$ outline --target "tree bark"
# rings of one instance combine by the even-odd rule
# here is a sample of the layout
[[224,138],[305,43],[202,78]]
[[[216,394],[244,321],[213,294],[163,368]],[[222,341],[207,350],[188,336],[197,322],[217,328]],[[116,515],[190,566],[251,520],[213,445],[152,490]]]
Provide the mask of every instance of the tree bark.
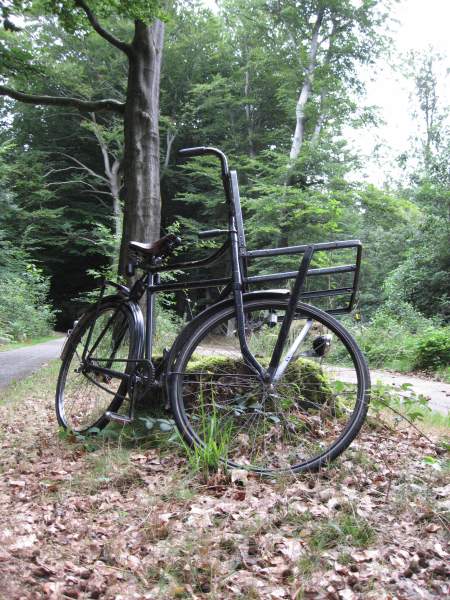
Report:
[[[246,116],[247,128],[248,151],[251,158],[255,158],[256,155],[254,145],[254,117],[253,110],[248,100],[244,106]],[[250,75],[248,65],[245,71],[245,78],[244,95],[247,101],[249,98],[250,92]]]
[[[322,82],[322,87],[320,92],[319,113],[311,140],[312,144],[318,144],[320,134],[326,117],[325,102],[327,95],[327,91],[326,87]],[[329,45],[321,67],[328,67],[331,61],[334,49],[334,41],[338,28],[338,24],[336,20],[333,20],[332,30],[329,37]]]
[[119,273],[125,275],[129,254],[128,245],[130,241],[151,242],[159,238],[160,234],[160,183],[159,160],[159,91],[164,31],[164,24],[157,19],[150,27],[139,21],[135,21],[135,31],[129,63],[128,85],[124,116],[124,159],[123,164],[124,186],[123,190],[124,202],[124,217],[119,266]]
[[317,14],[316,20],[313,27],[307,65],[304,79],[296,106],[296,125],[289,156],[290,160],[290,169],[293,163],[298,157],[304,140],[305,124],[305,109],[311,93],[313,77],[316,64],[316,59],[319,42],[319,33],[324,17],[324,9],[320,9]]

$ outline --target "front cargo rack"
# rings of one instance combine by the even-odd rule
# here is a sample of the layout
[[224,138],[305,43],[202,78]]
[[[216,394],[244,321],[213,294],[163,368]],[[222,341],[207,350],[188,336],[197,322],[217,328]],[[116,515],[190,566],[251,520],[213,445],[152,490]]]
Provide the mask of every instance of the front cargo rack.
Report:
[[[332,314],[348,313],[352,311],[355,304],[359,281],[362,251],[362,243],[358,240],[347,240],[313,244],[245,251],[242,255],[249,259],[258,259],[286,255],[293,255],[304,254],[309,247],[315,253],[324,251],[345,250],[354,250],[354,263],[308,269],[306,276],[307,280],[311,277],[338,275],[348,273],[352,274],[350,280],[344,285],[322,289],[305,289],[300,296],[303,300],[315,300],[321,298],[327,298],[340,297],[342,301],[346,299],[345,306],[329,308],[324,310]],[[243,280],[246,285],[255,285],[288,280],[297,278],[298,270],[288,271],[259,275],[247,276]]]
[[[286,255],[304,255],[307,250],[311,250],[311,255],[322,251],[347,250],[355,250],[354,263],[314,268],[308,268],[305,279],[305,286],[299,295],[302,300],[315,301],[324,298],[330,299],[335,298],[346,304],[342,306],[327,306],[322,309],[331,314],[341,314],[351,312],[354,308],[358,286],[362,251],[362,243],[358,240],[341,241],[256,250],[246,250],[244,246],[239,254],[244,268],[242,282],[244,290],[254,286],[259,287],[267,283],[285,281],[298,278],[299,269],[268,274],[248,275],[248,262],[263,258]],[[229,295],[232,289],[231,277],[196,280],[157,283],[157,290],[170,292],[191,289],[202,289],[216,287],[223,287],[219,299],[223,299]],[[157,272],[168,271],[176,269],[188,269],[208,266],[220,260],[230,245],[226,243],[208,258],[187,263],[183,262],[166,265],[159,265],[153,269]],[[346,275],[351,278],[346,284],[335,287],[330,284],[327,289],[309,289],[308,282],[311,278],[319,280],[324,276],[341,275]]]

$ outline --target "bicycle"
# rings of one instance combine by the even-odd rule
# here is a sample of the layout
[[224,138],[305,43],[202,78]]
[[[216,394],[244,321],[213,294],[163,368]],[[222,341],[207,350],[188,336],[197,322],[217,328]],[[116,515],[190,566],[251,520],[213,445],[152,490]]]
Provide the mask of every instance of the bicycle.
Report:
[[[247,250],[236,171],[229,171],[227,157],[218,148],[199,147],[179,150],[180,157],[212,155],[220,160],[223,185],[228,212],[228,230],[215,229],[199,233],[201,240],[225,236],[222,246],[206,258],[194,261],[170,263],[169,258],[182,240],[170,233],[153,244],[129,242],[133,255],[127,270],[129,275],[142,271],[131,288],[109,281],[103,283],[98,301],[80,319],[68,337],[61,355],[62,361],[56,392],[56,411],[59,425],[81,434],[98,432],[111,421],[126,424],[133,420],[136,403],[145,394],[163,390],[179,432],[187,444],[205,448],[210,444],[223,448],[223,462],[232,467],[246,469],[265,475],[316,470],[334,459],[346,449],[359,432],[368,410],[370,378],[365,360],[353,337],[332,315],[352,311],[358,284],[362,248],[359,240],[352,240],[257,250]],[[153,354],[156,293],[224,286],[218,300],[198,314],[182,329],[171,348],[157,360]],[[206,267],[222,259],[228,252],[231,260],[231,276],[204,280],[161,282],[160,273],[173,270]],[[299,270],[263,275],[249,275],[249,261],[263,257],[302,254]],[[331,267],[309,268],[314,253],[336,249],[356,249],[356,263]],[[347,272],[352,278],[351,285],[323,290],[305,291],[305,278]],[[348,305],[324,311],[301,300],[350,295]],[[293,280],[292,289],[250,291],[251,286],[281,280]],[[107,284],[116,289],[115,295],[104,297]],[[145,322],[139,303],[146,296]],[[118,412],[125,400],[128,404],[127,412]]]

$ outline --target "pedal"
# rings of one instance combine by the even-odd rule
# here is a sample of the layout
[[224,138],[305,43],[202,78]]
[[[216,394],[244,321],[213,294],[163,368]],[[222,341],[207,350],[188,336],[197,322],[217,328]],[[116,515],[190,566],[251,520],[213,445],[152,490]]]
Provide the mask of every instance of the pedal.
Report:
[[133,419],[128,416],[124,415],[123,415],[109,411],[108,410],[105,414],[106,417],[111,421],[117,422],[123,424],[123,425],[131,423]]

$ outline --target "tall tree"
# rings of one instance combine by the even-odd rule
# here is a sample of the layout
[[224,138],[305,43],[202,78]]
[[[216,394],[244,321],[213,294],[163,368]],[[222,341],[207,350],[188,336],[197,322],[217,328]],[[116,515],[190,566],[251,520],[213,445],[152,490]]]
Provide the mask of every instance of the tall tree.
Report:
[[[160,236],[159,146],[159,89],[164,29],[158,2],[145,0],[110,1],[104,0],[74,0],[65,4],[52,0],[16,1],[2,3],[4,32],[1,50],[6,68],[0,88],[0,94],[19,101],[36,105],[49,105],[75,108],[84,113],[112,112],[123,117],[124,139],[123,172],[124,190],[124,219],[119,268],[120,272],[124,273],[128,257],[128,242],[132,239],[149,242]],[[32,29],[40,23],[32,18],[38,15],[56,16],[65,30],[81,35],[86,35],[92,30],[125,56],[127,64],[127,82],[125,86],[125,98],[85,99],[80,97],[23,91],[17,88],[25,85],[26,73],[45,70],[45,66],[33,61]],[[107,29],[100,19],[125,18],[132,20],[133,27],[132,41],[126,42]],[[25,25],[22,30],[14,24],[13,12],[20,13],[25,20]],[[52,41],[59,42],[57,37]]]
[[450,159],[450,113],[442,97],[441,89],[445,88],[449,75],[441,56],[429,49],[425,52],[412,53],[408,56],[405,71],[414,87],[413,99],[416,108],[411,116],[416,124],[417,133],[411,144],[411,149],[401,157],[402,163],[408,165],[408,158],[412,159],[409,172],[411,184],[403,191],[421,210],[421,220],[405,242],[404,261],[387,277],[386,288],[394,302],[407,302],[427,316],[441,318],[448,321],[450,317],[450,177],[448,166]]

